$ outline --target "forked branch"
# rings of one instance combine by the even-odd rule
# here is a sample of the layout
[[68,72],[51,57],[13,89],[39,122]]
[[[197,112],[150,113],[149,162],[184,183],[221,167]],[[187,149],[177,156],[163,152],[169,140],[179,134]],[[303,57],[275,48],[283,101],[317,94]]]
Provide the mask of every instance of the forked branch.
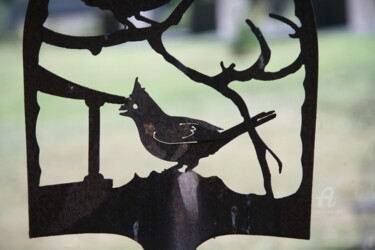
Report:
[[[276,72],[272,72],[260,71],[254,76],[254,79],[267,81],[280,79],[294,73],[300,69],[303,64],[303,58],[301,53],[300,53],[293,63],[283,68]],[[283,22],[291,27],[295,32],[294,34],[293,34],[288,35],[292,38],[297,38],[299,39],[301,35],[301,28],[291,20],[279,15],[273,14],[269,14],[270,17],[280,21]]]
[[145,41],[155,36],[159,36],[172,26],[177,25],[181,20],[186,11],[195,0],[182,0],[178,6],[173,11],[167,19],[161,23],[155,22],[149,27],[142,28],[126,29],[120,30],[107,35],[85,37],[71,36],[55,32],[45,27],[43,27],[42,33],[43,41],[49,44],[70,49],[88,49],[94,56],[100,53],[103,47],[108,47],[128,42]]
[[210,86],[216,89],[219,89],[226,86],[230,83],[234,81],[248,81],[252,79],[254,74],[259,70],[264,71],[265,66],[267,65],[270,59],[271,52],[267,43],[264,37],[259,29],[249,20],[246,20],[247,23],[258,40],[260,44],[261,53],[257,61],[250,67],[242,71],[238,71],[235,69],[236,65],[232,63],[229,67],[225,67],[223,62],[219,63],[222,69],[222,72],[214,76],[209,76],[186,66],[168,52],[164,46],[161,35],[158,37],[152,37],[148,40],[151,47],[158,53],[163,56],[165,60],[173,65],[182,72],[195,82],[199,82]]
[[[232,64],[227,68],[222,61],[220,64],[222,71],[218,74],[214,76],[209,76],[193,69],[185,65],[166,50],[162,41],[162,34],[159,36],[154,36],[148,39],[150,46],[158,53],[164,57],[164,59],[173,65],[194,81],[208,85],[216,89],[219,89],[229,84],[234,81],[243,81],[241,82],[249,81],[253,79],[266,81],[280,79],[294,73],[300,69],[303,64],[303,59],[300,53],[295,61],[289,65],[276,72],[268,72],[264,70],[270,61],[271,55],[271,51],[262,33],[258,27],[256,27],[252,21],[248,19],[246,22],[257,39],[260,46],[260,54],[256,62],[248,68],[240,71],[236,69],[236,65]],[[290,20],[284,17],[273,14],[270,14],[271,17],[281,21],[289,25],[296,32],[290,36],[298,39],[300,28]]]

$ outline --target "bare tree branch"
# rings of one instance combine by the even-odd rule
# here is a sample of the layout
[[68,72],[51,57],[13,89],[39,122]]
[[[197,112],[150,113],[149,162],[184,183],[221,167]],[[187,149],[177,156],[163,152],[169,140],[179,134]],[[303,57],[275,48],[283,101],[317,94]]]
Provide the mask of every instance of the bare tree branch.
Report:
[[[215,82],[218,82],[219,84],[226,85],[233,81],[248,81],[252,79],[255,74],[259,71],[263,72],[266,66],[270,60],[271,52],[269,47],[262,33],[258,27],[256,27],[252,21],[248,19],[246,22],[249,26],[251,30],[258,40],[260,45],[261,52],[259,57],[257,61],[251,66],[243,71],[239,71],[235,70],[235,64],[232,64],[229,68],[225,68],[221,62],[222,69],[223,69],[221,73],[215,76],[214,75]],[[225,79],[224,80],[219,79]]]
[[165,48],[162,42],[161,37],[153,37],[149,39],[148,40],[148,41],[150,45],[154,50],[154,51],[163,56],[166,61],[173,65],[187,76],[193,81],[201,83],[214,87],[213,82],[213,78],[197,71],[191,68],[186,66],[168,52]]
[[255,74],[259,71],[264,72],[264,69],[270,60],[271,52],[267,43],[264,37],[259,29],[250,21],[250,20],[246,20],[247,23],[258,40],[260,44],[261,52],[259,57],[257,61],[251,66],[247,69],[240,71],[235,70],[235,64],[231,64],[229,67],[225,67],[223,62],[219,63],[222,69],[222,72],[214,76],[209,76],[195,70],[191,68],[186,66],[168,52],[164,46],[162,40],[161,36],[157,37],[155,36],[148,39],[150,46],[158,53],[163,56],[165,60],[173,65],[182,72],[195,82],[199,82],[210,86],[216,89],[226,86],[230,83],[234,81],[248,81],[252,79]]
[[121,104],[126,101],[125,97],[115,95],[95,90],[76,84],[65,79],[55,74],[40,66],[36,66],[34,70],[34,81],[39,90],[42,92],[53,95],[68,98],[86,100],[90,99],[95,100],[100,103],[106,103]]
[[[254,76],[254,79],[267,81],[280,79],[294,73],[300,69],[304,63],[303,58],[301,53],[300,53],[294,62],[276,72],[272,72],[260,71],[256,72]],[[293,34],[288,35],[292,38],[300,38],[300,32],[301,28],[291,20],[279,15],[275,14],[270,14],[269,16],[286,24],[290,26],[290,27],[296,32]]]
[[293,38],[299,38],[299,33],[300,27],[292,21],[289,19],[285,17],[272,13],[268,15],[270,16],[270,17],[280,21],[288,25],[293,29],[295,30],[295,34],[290,34],[290,37]]
[[[222,61],[220,64],[222,72],[214,76],[209,76],[204,74],[184,65],[183,63],[169,53],[164,46],[161,37],[152,37],[148,40],[151,46],[155,51],[163,56],[165,60],[173,65],[194,81],[206,84],[214,88],[219,88],[234,81],[248,81],[254,79],[267,81],[279,79],[283,78],[298,71],[303,66],[303,59],[300,53],[294,62],[276,72],[269,72],[265,71],[265,68],[269,63],[271,55],[271,51],[261,31],[254,24],[251,20],[246,20],[251,30],[258,40],[260,45],[261,52],[256,62],[251,66],[245,70],[239,71],[235,70],[236,65],[232,64],[227,68]],[[288,19],[274,14],[271,14],[270,16],[287,24],[293,28],[296,32],[293,36],[295,37],[299,36],[299,27],[294,23]]]
[[260,72],[256,72],[255,76],[254,74],[254,79],[258,80],[269,81],[274,80],[281,79],[287,76],[296,72],[302,67],[303,63],[303,58],[301,54],[299,54],[299,55],[295,61],[291,64],[283,68],[276,72],[264,72],[266,71]]
[[43,41],[49,44],[70,49],[88,49],[94,56],[100,53],[103,47],[108,47],[128,42],[141,41],[147,40],[155,36],[161,36],[161,34],[172,26],[178,24],[186,11],[195,0],[182,0],[180,4],[177,6],[166,20],[160,23],[154,22],[156,23],[150,26],[150,27],[120,30],[107,35],[87,37],[70,36],[58,33],[44,27],[42,32]]

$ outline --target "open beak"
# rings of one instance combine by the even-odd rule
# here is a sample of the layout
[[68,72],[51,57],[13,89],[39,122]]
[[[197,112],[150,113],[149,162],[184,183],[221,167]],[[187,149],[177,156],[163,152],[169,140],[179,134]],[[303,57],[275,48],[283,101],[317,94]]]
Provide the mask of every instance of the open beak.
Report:
[[128,116],[128,107],[127,109],[126,104],[125,104],[121,106],[119,110],[119,111],[123,111],[124,112],[120,112],[120,115],[124,116]]

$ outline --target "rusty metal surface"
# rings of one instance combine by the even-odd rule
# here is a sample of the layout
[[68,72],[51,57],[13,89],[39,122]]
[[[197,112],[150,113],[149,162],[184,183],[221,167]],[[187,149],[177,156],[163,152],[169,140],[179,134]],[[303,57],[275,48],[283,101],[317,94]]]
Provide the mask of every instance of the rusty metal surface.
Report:
[[[185,117],[171,117],[164,112],[141,86],[136,78],[133,91],[129,98],[126,99],[126,103],[121,106],[121,115],[132,118],[136,124],[140,138],[145,148],[153,155],[163,160],[170,161],[179,163],[172,169],[178,169],[186,165],[186,172],[195,168],[198,164],[200,159],[214,154],[222,147],[243,133],[247,132],[246,124],[242,123],[227,130],[220,132],[221,128],[215,126],[204,121]],[[251,119],[253,125],[257,126],[276,117],[274,110],[266,113],[261,113]]]
[[[168,0],[155,1],[149,5],[144,1],[109,1],[107,5],[95,0],[82,0],[88,5],[112,11],[116,19],[124,24],[124,28],[111,34],[93,37],[76,37],[60,34],[42,26],[48,16],[48,0],[30,0],[25,22],[23,51],[24,57],[24,75],[29,207],[30,237],[34,237],[81,233],[110,233],[123,235],[133,239],[147,249],[195,249],[198,245],[215,236],[230,234],[264,235],[308,239],[310,235],[311,202],[317,93],[318,59],[317,37],[313,12],[310,0],[295,0],[295,13],[300,22],[301,26],[284,17],[273,14],[269,16],[286,24],[296,32],[289,37],[300,40],[300,53],[291,64],[276,72],[269,72],[265,69],[270,59],[271,51],[262,33],[251,20],[246,20],[250,31],[255,35],[260,45],[261,52],[256,62],[245,70],[237,70],[235,65],[226,66],[221,62],[221,72],[214,76],[209,76],[186,66],[168,52],[163,43],[162,34],[172,26],[177,24],[195,0],[182,0],[165,20],[159,23],[141,16],[140,10],[152,9],[168,3]],[[69,49],[87,49],[94,55],[99,54],[102,48],[135,41],[147,41],[153,50],[193,81],[210,87],[235,104],[244,122],[225,131],[207,122],[191,118],[166,115],[136,79],[132,96],[126,97],[97,91],[66,80],[40,66],[38,62],[41,44],[45,43]],[[229,87],[232,82],[257,80],[270,81],[283,78],[302,68],[305,70],[304,88],[305,100],[301,108],[302,114],[301,138],[303,149],[301,159],[303,175],[302,182],[297,192],[285,198],[275,199],[271,184],[271,175],[266,157],[267,152],[276,160],[282,172],[282,161],[262,139],[254,128],[275,118],[277,113],[270,111],[251,116],[248,107],[239,93]],[[89,128],[89,159],[88,174],[82,182],[48,186],[40,186],[41,168],[39,162],[39,149],[36,132],[39,110],[37,92],[67,98],[84,100],[88,108]],[[100,175],[100,107],[111,104],[118,104],[125,119],[133,119],[136,124],[142,143],[151,154],[163,160],[177,162],[176,166],[161,173],[152,172],[146,179],[137,177],[122,187],[112,188],[112,181]],[[246,132],[254,146],[263,177],[266,195],[240,194],[231,191],[218,177],[204,178],[193,172],[200,159],[216,153],[233,139]],[[128,19],[131,15],[151,25],[145,28],[137,28]],[[187,165],[186,173],[180,173],[177,169]]]

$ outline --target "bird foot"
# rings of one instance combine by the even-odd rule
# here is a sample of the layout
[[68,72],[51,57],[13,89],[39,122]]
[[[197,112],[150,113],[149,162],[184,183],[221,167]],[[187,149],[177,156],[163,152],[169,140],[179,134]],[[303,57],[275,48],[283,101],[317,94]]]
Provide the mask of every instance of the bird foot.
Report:
[[182,165],[178,164],[176,165],[171,167],[167,169],[164,169],[163,174],[164,172],[168,173],[171,172],[175,172],[179,170],[184,166]]
[[185,173],[189,172],[189,171],[193,170],[194,167],[189,167],[189,166],[185,169]]
[[183,165],[179,166],[181,165],[177,165],[172,167],[171,167],[167,169],[164,169],[164,171],[162,171],[162,174],[166,176],[168,176],[168,178],[176,178],[182,174],[180,170],[180,169]]

